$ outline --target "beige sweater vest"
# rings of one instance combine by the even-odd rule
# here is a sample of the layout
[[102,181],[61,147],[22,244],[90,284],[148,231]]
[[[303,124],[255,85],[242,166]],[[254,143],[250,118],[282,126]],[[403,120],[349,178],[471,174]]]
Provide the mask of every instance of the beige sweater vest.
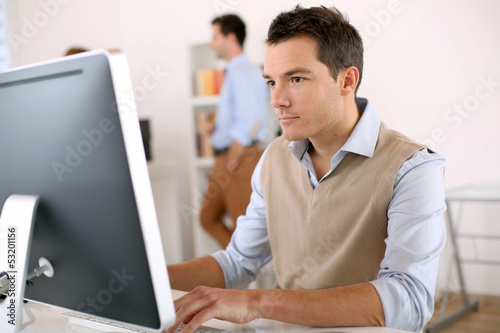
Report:
[[320,289],[375,280],[385,251],[385,240],[387,236],[388,206],[392,198],[395,177],[402,163],[423,146],[395,131],[388,129],[382,122],[373,158],[349,153],[333,172],[313,190],[306,168],[299,163],[290,151],[289,142],[282,137],[276,139],[269,147],[264,160],[261,175],[261,183],[265,200],[269,237],[277,280],[276,287],[287,289]]

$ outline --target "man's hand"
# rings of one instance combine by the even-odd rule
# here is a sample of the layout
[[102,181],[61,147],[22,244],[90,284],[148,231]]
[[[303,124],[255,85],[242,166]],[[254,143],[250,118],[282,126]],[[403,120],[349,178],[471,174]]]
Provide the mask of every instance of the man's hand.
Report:
[[198,129],[200,134],[203,135],[211,135],[215,128],[215,124],[207,121],[208,122],[202,122],[204,123],[200,124]]
[[241,324],[249,322],[262,316],[259,309],[259,300],[260,298],[258,290],[228,290],[215,288],[201,287],[197,287],[191,292],[185,295],[174,302],[177,317],[175,325],[168,329],[167,332],[174,332],[176,327],[181,323],[186,323],[185,327],[181,332],[186,333],[190,333],[194,331],[207,321],[214,318]]

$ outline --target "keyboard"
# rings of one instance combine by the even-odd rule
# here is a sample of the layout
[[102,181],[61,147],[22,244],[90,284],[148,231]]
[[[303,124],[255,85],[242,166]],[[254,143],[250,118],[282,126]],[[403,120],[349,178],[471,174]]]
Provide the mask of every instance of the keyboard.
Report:
[[[154,333],[154,331],[141,329],[124,324],[119,323],[104,319],[86,315],[85,314],[77,313],[68,312],[62,314],[67,317],[70,325],[75,325],[82,326],[90,328],[104,332],[113,333]],[[222,330],[206,326],[202,326],[195,331],[195,333],[209,333],[228,332],[230,331]],[[185,324],[181,324],[175,331],[176,333],[181,331]]]

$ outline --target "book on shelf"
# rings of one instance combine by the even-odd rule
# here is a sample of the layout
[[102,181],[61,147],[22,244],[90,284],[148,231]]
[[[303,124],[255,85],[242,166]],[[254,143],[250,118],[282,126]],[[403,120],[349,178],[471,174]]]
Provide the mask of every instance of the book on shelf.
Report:
[[219,69],[199,69],[196,73],[196,78],[197,96],[204,96],[219,95],[224,77],[224,71]]
[[211,141],[210,135],[211,131],[209,129],[213,128],[214,124],[215,115],[215,111],[206,111],[202,112],[197,112],[197,132],[196,136],[197,142],[197,157],[214,157],[214,150],[212,146]]

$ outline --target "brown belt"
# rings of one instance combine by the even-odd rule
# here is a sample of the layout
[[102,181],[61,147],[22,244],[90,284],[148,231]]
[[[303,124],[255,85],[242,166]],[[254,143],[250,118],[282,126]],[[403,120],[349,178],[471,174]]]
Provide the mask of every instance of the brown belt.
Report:
[[214,156],[216,156],[227,153],[229,149],[229,147],[225,148],[219,149],[214,149]]
[[[216,156],[227,153],[229,151],[230,147],[225,147],[227,148],[215,149],[214,147],[214,156]],[[251,145],[249,146],[246,147],[249,148],[250,148],[254,146],[258,143],[257,141],[253,141]]]

